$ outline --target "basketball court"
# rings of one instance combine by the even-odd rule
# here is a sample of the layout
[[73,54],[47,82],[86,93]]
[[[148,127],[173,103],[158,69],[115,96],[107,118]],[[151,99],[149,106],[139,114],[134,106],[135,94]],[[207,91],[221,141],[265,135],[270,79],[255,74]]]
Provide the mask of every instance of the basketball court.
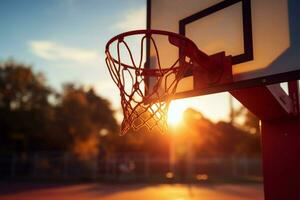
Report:
[[1,195],[0,200],[37,200],[35,199],[44,200],[101,200],[118,200],[122,199],[131,200],[137,200],[141,199],[148,200],[158,199],[173,200],[216,200],[220,199],[227,200],[263,200],[263,193],[261,185],[250,184],[240,185],[229,184],[219,185],[191,185],[175,184],[171,185],[167,184],[152,185],[138,184],[121,185],[115,184],[117,185],[87,184],[70,185],[32,184],[34,185],[26,184],[16,184],[8,187],[9,184],[2,186],[0,190]]

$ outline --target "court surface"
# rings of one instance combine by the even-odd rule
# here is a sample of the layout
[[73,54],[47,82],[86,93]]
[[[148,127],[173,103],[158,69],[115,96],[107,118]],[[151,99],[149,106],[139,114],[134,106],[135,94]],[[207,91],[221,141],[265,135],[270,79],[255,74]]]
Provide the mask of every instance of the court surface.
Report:
[[68,185],[46,184],[32,184],[20,183],[16,184],[10,183],[0,183],[0,200],[141,200],[139,199],[148,200],[158,199],[169,200],[246,200],[263,200],[263,187],[259,184],[218,184],[198,185],[170,184],[159,184],[155,185],[137,184],[122,185],[120,184],[107,185],[103,184],[82,184]]

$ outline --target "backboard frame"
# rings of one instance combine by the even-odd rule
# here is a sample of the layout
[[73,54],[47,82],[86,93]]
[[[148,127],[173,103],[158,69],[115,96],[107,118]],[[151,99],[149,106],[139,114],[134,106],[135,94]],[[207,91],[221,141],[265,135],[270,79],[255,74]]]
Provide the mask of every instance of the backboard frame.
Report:
[[219,11],[240,2],[242,3],[242,7],[243,35],[244,51],[242,54],[236,55],[231,55],[232,57],[232,65],[233,65],[248,61],[253,60],[253,45],[252,32],[251,11],[251,7],[250,0],[230,0],[226,1],[223,1],[219,3],[198,12],[180,20],[179,23],[179,34],[186,36],[186,26],[189,24],[201,19],[202,18]]
[[[191,15],[181,19],[178,22],[179,29],[178,32],[180,34],[185,35],[185,29],[187,25],[201,18],[228,7],[237,3],[242,3],[243,23],[244,49],[244,53],[239,55],[233,55],[232,61],[233,65],[253,60],[255,56],[253,53],[252,26],[251,15],[251,0],[225,0],[209,7],[201,10]],[[198,90],[191,90],[177,93],[174,97],[175,99],[191,97],[197,96],[234,90],[258,86],[274,84],[278,83],[291,81],[300,79],[300,69],[298,70],[291,71],[253,78],[246,80],[239,80],[231,83],[212,86]],[[151,29],[151,0],[147,0],[147,29]],[[150,48],[148,44],[147,49],[147,55],[150,55]],[[149,67],[147,64],[145,67]]]

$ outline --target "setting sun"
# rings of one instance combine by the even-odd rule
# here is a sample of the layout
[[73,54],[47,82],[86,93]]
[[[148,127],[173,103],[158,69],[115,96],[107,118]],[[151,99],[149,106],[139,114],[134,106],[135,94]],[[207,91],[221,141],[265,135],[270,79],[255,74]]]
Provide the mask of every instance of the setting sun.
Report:
[[179,124],[182,120],[183,114],[185,110],[186,110],[188,106],[184,101],[176,100],[177,101],[172,101],[169,108],[168,115],[168,124],[171,125],[175,125]]

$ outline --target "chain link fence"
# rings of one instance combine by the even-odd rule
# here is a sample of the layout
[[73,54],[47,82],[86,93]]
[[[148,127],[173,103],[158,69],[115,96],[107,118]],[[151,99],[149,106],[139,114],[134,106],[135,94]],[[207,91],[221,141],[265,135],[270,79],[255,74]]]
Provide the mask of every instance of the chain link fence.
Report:
[[168,159],[154,158],[144,154],[128,153],[124,153],[110,156],[106,158],[97,157],[85,160],[81,160],[77,157],[68,153],[39,152],[38,153],[23,155],[5,155],[0,156],[0,180],[46,180],[51,181],[72,180],[80,181],[84,180],[105,181],[124,181],[128,182],[133,181],[192,181],[229,180],[247,180],[260,181],[262,176],[260,158],[234,157],[227,158],[222,157],[195,159],[188,161],[182,161],[171,164]]

